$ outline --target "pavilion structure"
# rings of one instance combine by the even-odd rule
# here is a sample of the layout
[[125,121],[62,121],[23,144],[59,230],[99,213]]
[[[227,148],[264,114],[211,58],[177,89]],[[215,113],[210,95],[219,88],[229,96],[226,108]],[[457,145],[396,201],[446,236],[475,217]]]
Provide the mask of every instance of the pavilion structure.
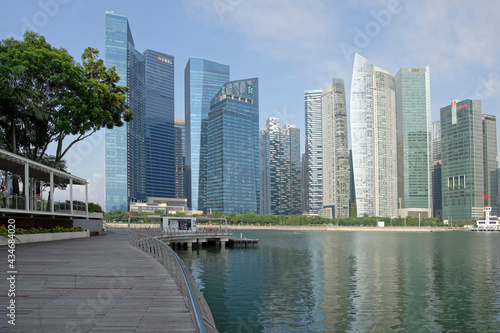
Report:
[[[0,171],[4,172],[4,185],[9,192],[8,183],[17,176],[19,180],[19,194],[14,193],[10,193],[7,201],[8,207],[5,207],[4,200],[0,200],[0,216],[6,217],[12,215],[36,217],[63,217],[70,218],[74,217],[85,218],[89,218],[88,207],[88,184],[87,180],[28,159],[0,148]],[[55,187],[67,186],[69,193],[69,200],[62,202],[53,202]],[[85,202],[83,203],[74,201],[73,196],[74,186],[85,186]],[[42,187],[49,187],[49,194],[47,200],[42,197]],[[40,189],[37,194],[37,183],[40,183]]]

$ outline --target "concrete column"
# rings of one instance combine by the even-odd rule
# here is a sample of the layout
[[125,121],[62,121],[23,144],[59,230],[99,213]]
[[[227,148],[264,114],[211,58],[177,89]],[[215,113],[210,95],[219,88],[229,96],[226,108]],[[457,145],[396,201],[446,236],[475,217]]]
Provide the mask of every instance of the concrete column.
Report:
[[192,243],[190,242],[185,243],[187,244],[187,248],[192,248]]
[[225,241],[221,241],[220,244],[221,248],[225,248],[226,244],[226,242]]

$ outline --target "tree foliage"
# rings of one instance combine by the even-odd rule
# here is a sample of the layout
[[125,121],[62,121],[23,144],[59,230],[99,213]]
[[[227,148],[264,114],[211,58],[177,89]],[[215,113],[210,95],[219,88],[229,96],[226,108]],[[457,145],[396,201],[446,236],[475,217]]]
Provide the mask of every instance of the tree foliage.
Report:
[[62,161],[64,156],[74,144],[86,138],[102,128],[113,128],[133,119],[132,111],[128,109],[125,101],[126,87],[118,86],[119,78],[114,67],[107,70],[99,56],[98,50],[88,47],[82,55],[82,64],[76,63],[65,49],[52,47],[43,36],[33,32],[25,32],[22,42],[11,38],[0,41],[0,147],[36,161],[43,161],[50,144],[56,144],[56,153],[52,161],[54,168]]

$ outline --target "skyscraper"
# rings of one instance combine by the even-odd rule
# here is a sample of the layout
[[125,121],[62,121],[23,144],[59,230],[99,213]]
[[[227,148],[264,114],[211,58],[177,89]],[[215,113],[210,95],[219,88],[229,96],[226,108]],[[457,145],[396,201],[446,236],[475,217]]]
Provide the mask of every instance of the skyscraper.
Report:
[[175,198],[186,198],[186,192],[187,192],[185,179],[186,175],[185,170],[185,123],[184,119],[176,118],[174,120],[174,125],[175,147],[174,151],[175,169]]
[[377,67],[361,56],[356,53],[354,62],[351,92],[350,112],[353,162],[357,208],[357,215],[397,217],[397,166],[395,81],[394,76],[385,70]]
[[284,124],[280,131],[281,154],[282,158],[280,177],[280,205],[279,214],[286,215],[301,214],[301,180],[300,143],[300,130],[293,125],[289,124]]
[[306,182],[305,187],[305,195],[306,199],[305,208],[308,213],[316,213],[323,207],[322,196],[322,171],[323,167],[322,156],[322,111],[321,102],[322,90],[305,91],[304,97],[305,101],[305,122],[306,128],[305,137],[306,171],[304,169]]
[[145,61],[145,110],[144,115],[145,137],[145,147],[146,195],[153,197],[167,197],[171,198],[175,196],[175,173],[174,150],[174,57],[170,55],[147,49],[143,54]]
[[259,213],[260,192],[259,187],[259,99],[258,78],[250,79],[226,82],[212,100],[207,125],[207,151],[208,155],[207,182],[207,210],[229,213]]
[[322,92],[322,120],[323,180],[323,191],[322,196],[323,206],[328,207],[334,207],[331,218],[344,218],[349,217],[350,177],[346,107],[344,79],[334,78]]
[[210,104],[212,99],[221,88],[223,84],[229,81],[230,74],[230,70],[229,66],[203,59],[197,58],[190,58],[185,69],[185,107],[186,143],[186,165],[188,188],[187,199],[188,197],[188,206],[195,210],[206,210],[207,171],[207,129],[208,115],[210,111]]
[[432,132],[431,136],[432,140],[432,161],[441,160],[441,128],[440,121],[434,121],[436,122],[432,122]]
[[279,118],[271,117],[266,120],[266,130],[261,130],[259,133],[260,157],[260,214],[278,214],[279,196],[279,189],[280,145],[280,139]]
[[[129,196],[136,199],[143,196],[145,189],[145,173],[140,172],[145,159],[142,155],[143,150],[141,132],[143,128],[143,111],[144,93],[143,89],[144,67],[144,60],[141,54],[135,50],[133,37],[126,17],[106,12],[105,19],[105,66],[109,68],[115,66],[120,79],[117,85],[130,87],[127,97],[127,102],[130,108],[134,113],[134,120],[129,124],[109,130],[105,128],[105,183],[106,211],[128,211],[128,204]],[[139,132],[133,140],[129,140],[128,135],[129,128],[133,132]],[[136,150],[132,151],[138,155],[132,157],[135,159],[129,159],[127,155],[131,148]],[[130,169],[139,170],[133,174]]]
[[260,131],[260,206],[261,214],[288,215],[301,213],[301,186],[300,137],[300,130],[293,125],[286,124],[280,130],[278,118],[271,117],[267,119],[266,126],[266,130]]
[[485,187],[484,192],[486,200],[484,204],[492,207],[491,215],[498,216],[499,211],[498,202],[499,190],[497,180],[498,179],[497,172],[498,165],[497,160],[497,139],[496,116],[483,114],[483,143],[484,165],[484,171]]
[[429,73],[429,66],[420,68],[401,68],[395,78],[396,83],[397,135],[398,181],[398,197],[399,211],[398,216],[413,216],[432,217],[432,197],[431,122],[430,80]]
[[442,199],[443,219],[476,219],[483,216],[484,196],[485,185],[483,141],[483,126],[481,101],[467,99],[463,101],[453,101],[450,106],[440,108],[441,118],[441,146],[442,166],[441,170],[442,178]]
[[105,17],[106,21],[105,46],[105,67],[115,66],[120,79],[118,84],[129,88],[126,98],[128,106],[134,112],[134,119],[122,127],[105,131],[105,177],[106,211],[128,211],[129,202],[145,201],[147,196],[174,196],[175,192],[174,165],[173,161],[174,151],[173,123],[174,109],[174,77],[173,56],[151,50],[147,50],[142,54],[136,50],[128,22],[126,17],[107,12]]

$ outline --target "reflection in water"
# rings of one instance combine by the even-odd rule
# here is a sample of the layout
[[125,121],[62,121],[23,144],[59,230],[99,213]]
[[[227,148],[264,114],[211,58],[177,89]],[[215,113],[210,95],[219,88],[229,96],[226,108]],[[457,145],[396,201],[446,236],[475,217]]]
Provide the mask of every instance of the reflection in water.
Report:
[[220,332],[321,332],[418,331],[427,332],[458,331],[500,331],[500,261],[497,252],[500,242],[500,234],[463,232],[419,233],[379,232],[330,232],[246,231],[244,237],[260,239],[259,249],[225,249],[209,247],[191,251],[183,250],[177,251],[193,274],[211,309]]

